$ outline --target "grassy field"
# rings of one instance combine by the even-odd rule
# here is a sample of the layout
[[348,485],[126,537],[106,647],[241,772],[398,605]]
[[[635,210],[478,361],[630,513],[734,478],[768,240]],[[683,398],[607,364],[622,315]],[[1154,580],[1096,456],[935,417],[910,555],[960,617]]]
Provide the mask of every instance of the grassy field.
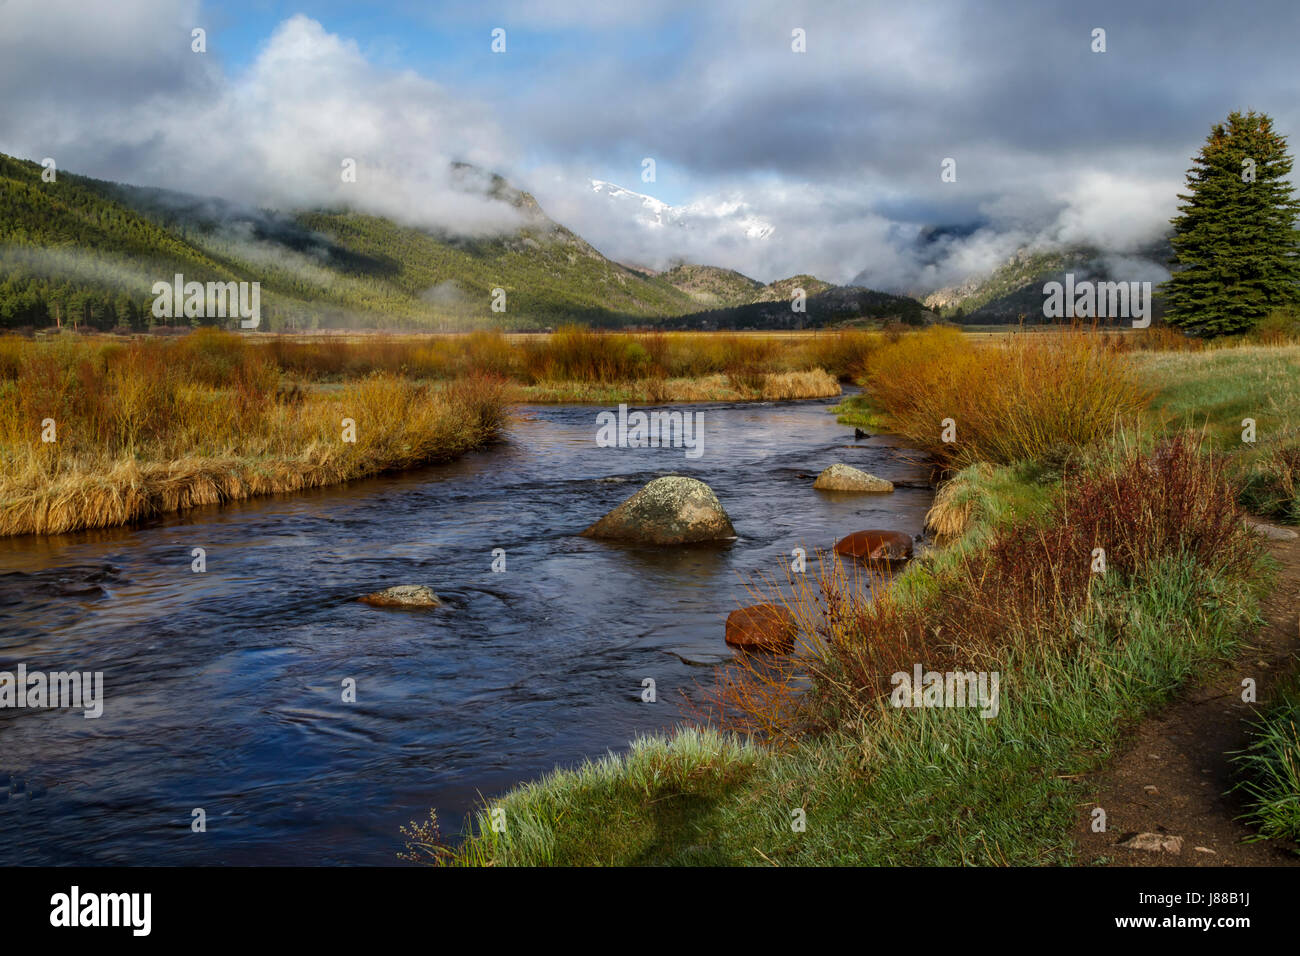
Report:
[[[1066,336],[993,341],[992,355],[972,360],[957,343],[930,350],[873,348],[862,373],[869,397],[849,410],[876,427],[893,427],[918,444],[938,442],[937,408],[917,415],[912,384],[939,383],[958,357],[964,390],[1015,416],[999,379],[1011,374],[1039,388],[1040,427],[1008,437],[974,428],[962,437],[975,447],[934,449],[954,469],[927,520],[950,544],[902,573],[884,596],[867,603],[830,559],[819,573],[774,593],[800,620],[800,652],[787,660],[744,661],[720,674],[697,703],[709,720],[667,736],[639,739],[629,752],[560,771],[486,802],[470,838],[454,846],[442,841],[434,818],[408,828],[408,858],[454,865],[654,864],[788,865],[1065,864],[1074,859],[1071,830],[1082,794],[1079,776],[1105,763],[1126,728],[1170,699],[1194,676],[1229,659],[1259,620],[1258,601],[1271,578],[1260,540],[1243,529],[1241,505],[1261,448],[1239,442],[1240,417],[1257,408],[1259,422],[1294,421],[1294,348],[1155,351]],[[994,671],[1002,676],[1000,709],[993,720],[973,708],[890,707],[891,676],[917,663],[929,670]],[[1285,834],[1294,800],[1294,713],[1279,706],[1256,750],[1257,820],[1263,835]],[[873,375],[905,376],[893,390],[872,390]],[[1105,547],[1106,570],[1096,572],[1094,547]],[[1103,384],[1117,375],[1120,386],[1105,398]]]
[[[1300,345],[1221,348],[1192,353],[1143,353],[1132,357],[1144,382],[1150,383],[1157,395],[1153,408],[1164,427],[1183,426],[1204,430],[1210,443],[1232,456],[1239,480],[1242,504],[1256,513],[1290,524],[1300,523]],[[1247,419],[1254,423],[1253,435],[1247,431]]]

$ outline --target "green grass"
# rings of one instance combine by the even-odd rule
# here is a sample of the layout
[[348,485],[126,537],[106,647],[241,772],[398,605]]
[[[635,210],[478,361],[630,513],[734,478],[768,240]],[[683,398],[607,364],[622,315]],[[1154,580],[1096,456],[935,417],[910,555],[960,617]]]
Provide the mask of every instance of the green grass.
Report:
[[[454,851],[453,862],[472,865],[1020,865],[1065,864],[1073,859],[1069,830],[1082,794],[1072,778],[1104,761],[1125,727],[1173,695],[1190,675],[1231,653],[1237,636],[1255,617],[1255,595],[1246,582],[1211,580],[1189,562],[1173,562],[1141,582],[1114,582],[1098,596],[1110,610],[1080,630],[1077,650],[1033,660],[1006,660],[1001,710],[994,721],[962,709],[882,710],[878,718],[859,730],[812,738],[794,750],[774,753],[708,730],[642,740],[627,754],[556,773],[495,800],[479,818],[477,834]],[[504,831],[492,831],[490,809],[504,810]],[[804,810],[807,827],[800,833],[791,826],[795,810]]]
[[1255,418],[1259,440],[1285,432],[1300,420],[1300,346],[1241,346],[1193,352],[1147,352],[1131,354],[1144,382],[1158,390],[1151,409],[1171,425],[1205,428],[1216,445],[1227,450],[1242,445],[1242,418]]
[[[1146,382],[1159,389],[1151,410],[1159,428],[1184,425],[1204,430],[1213,445],[1232,454],[1241,490],[1240,503],[1250,511],[1285,523],[1300,524],[1300,345],[1222,347],[1199,352],[1136,352],[1132,357]],[[1244,419],[1255,421],[1255,442],[1244,441]]]
[[882,430],[885,426],[881,417],[882,411],[872,404],[868,396],[864,393],[849,396],[830,410],[836,415],[838,423],[866,430]]
[[1243,819],[1257,830],[1258,839],[1278,839],[1300,842],[1300,679],[1293,678],[1291,683],[1253,725],[1249,747],[1235,758],[1241,780],[1236,787],[1244,793],[1249,808]]

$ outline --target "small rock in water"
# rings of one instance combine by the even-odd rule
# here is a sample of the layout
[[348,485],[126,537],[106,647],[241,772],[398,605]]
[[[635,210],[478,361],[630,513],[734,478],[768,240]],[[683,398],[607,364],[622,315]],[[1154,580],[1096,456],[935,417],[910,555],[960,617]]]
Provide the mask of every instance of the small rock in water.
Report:
[[844,464],[836,463],[825,469],[815,481],[813,487],[821,490],[878,493],[888,493],[894,491],[894,485],[890,482]]
[[1119,846],[1131,849],[1153,852],[1167,852],[1179,855],[1182,849],[1183,837],[1147,832],[1137,834],[1119,844]]
[[786,653],[791,650],[798,631],[797,620],[787,608],[776,604],[764,603],[735,610],[730,613],[726,621],[725,634],[726,643],[747,650],[759,650]]
[[359,601],[376,606],[391,607],[438,607],[443,603],[432,589],[423,585],[398,585],[376,592],[362,596]]
[[869,561],[886,561],[893,562],[909,560],[913,554],[913,541],[909,536],[901,532],[886,530],[863,530],[847,536],[838,541],[834,547],[835,553]]

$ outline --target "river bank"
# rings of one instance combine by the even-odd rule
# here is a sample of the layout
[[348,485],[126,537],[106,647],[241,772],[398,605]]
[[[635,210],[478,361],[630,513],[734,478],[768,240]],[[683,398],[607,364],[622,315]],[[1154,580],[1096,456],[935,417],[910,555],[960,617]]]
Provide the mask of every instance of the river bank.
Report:
[[[1128,729],[1166,704],[1206,670],[1233,659],[1251,633],[1273,578],[1261,540],[1243,524],[1239,502],[1252,500],[1245,476],[1264,459],[1280,509],[1287,509],[1286,429],[1275,429],[1261,446],[1222,445],[1239,428],[1242,408],[1292,423],[1298,410],[1267,383],[1296,370],[1294,350],[1281,349],[1257,372],[1260,356],[1229,349],[1216,356],[1155,354],[1124,359],[1127,376],[1162,369],[1148,412],[1109,424],[1115,431],[1063,458],[1053,434],[1027,436],[1048,453],[1005,464],[977,459],[954,473],[928,522],[947,526],[952,542],[929,562],[915,564],[896,579],[885,599],[866,603],[833,588],[818,616],[850,621],[847,637],[828,644],[818,633],[801,635],[818,654],[778,674],[802,675],[798,716],[775,741],[744,741],[722,729],[689,727],[634,742],[629,753],[554,773],[485,802],[474,837],[459,844],[439,837],[434,820],[407,829],[410,858],[461,865],[640,864],[781,865],[1039,865],[1077,862],[1073,833],[1089,803],[1084,776],[1106,765]],[[942,671],[945,658],[960,670],[997,670],[1003,675],[1001,709],[991,721],[970,708],[893,708],[880,682],[915,662]],[[1187,381],[1198,381],[1196,411],[1217,421],[1209,440],[1184,432]],[[858,424],[908,424],[893,408],[856,397]],[[1074,364],[1099,382],[1121,369],[1101,356]],[[908,439],[937,445],[939,416]],[[1057,395],[1077,395],[1069,381],[1048,381]]]

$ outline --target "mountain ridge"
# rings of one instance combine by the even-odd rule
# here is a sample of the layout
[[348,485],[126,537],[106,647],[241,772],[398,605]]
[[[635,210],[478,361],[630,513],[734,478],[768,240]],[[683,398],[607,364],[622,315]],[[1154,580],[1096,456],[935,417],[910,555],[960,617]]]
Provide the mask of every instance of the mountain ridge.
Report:
[[[219,198],[106,181],[59,170],[55,182],[44,182],[38,163],[0,156],[0,329],[60,325],[144,328],[157,323],[150,313],[152,283],[180,273],[192,281],[256,281],[261,283],[265,329],[360,328],[447,330],[486,327],[520,330],[549,328],[568,321],[601,326],[693,326],[692,316],[748,307],[745,320],[787,328],[788,316],[755,304],[783,304],[802,283],[810,301],[836,287],[810,276],[797,276],[764,285],[731,269],[682,264],[660,273],[627,267],[607,258],[577,234],[548,218],[532,195],[477,167],[455,163],[453,173],[469,188],[521,210],[521,225],[513,234],[472,237],[405,225],[347,207],[288,211],[260,209]],[[801,321],[820,322],[828,317],[814,307]],[[504,293],[505,312],[491,309],[498,290]],[[832,311],[852,309],[852,294]]]

